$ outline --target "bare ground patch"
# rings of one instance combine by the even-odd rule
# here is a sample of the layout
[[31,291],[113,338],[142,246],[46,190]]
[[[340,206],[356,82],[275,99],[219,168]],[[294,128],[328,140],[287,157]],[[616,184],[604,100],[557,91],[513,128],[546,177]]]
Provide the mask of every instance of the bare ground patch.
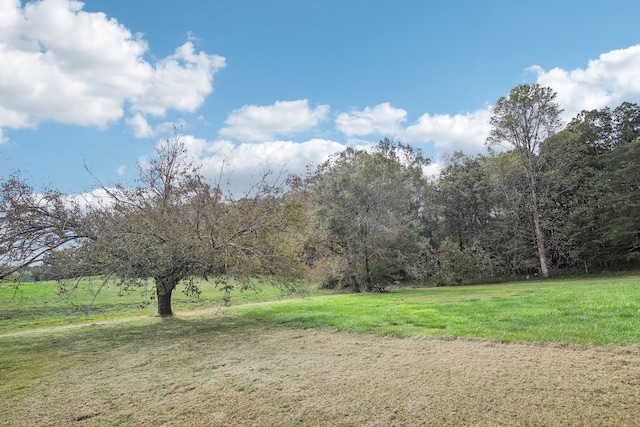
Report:
[[[486,341],[408,339],[328,331],[273,328],[217,316],[195,320],[182,318],[195,333],[152,333],[97,347],[95,334],[85,340],[71,341],[55,353],[60,363],[59,367],[19,388],[6,390],[0,401],[0,424],[17,426],[56,425],[93,426],[101,425],[230,426],[306,426],[525,425],[638,425],[640,414],[640,349],[636,347],[616,348],[593,348],[528,344],[504,344]],[[99,325],[95,328],[115,328],[119,325]]]

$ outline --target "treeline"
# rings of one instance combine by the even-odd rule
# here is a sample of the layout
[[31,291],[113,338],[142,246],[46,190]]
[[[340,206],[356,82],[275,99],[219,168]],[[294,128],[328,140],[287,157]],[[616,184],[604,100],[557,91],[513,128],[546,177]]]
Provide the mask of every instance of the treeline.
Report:
[[582,112],[563,129],[558,129],[560,110],[554,104],[555,94],[547,88],[525,85],[514,89],[509,97],[501,98],[493,112],[493,131],[489,141],[508,149],[492,150],[489,155],[468,156],[458,152],[450,156],[445,167],[435,179],[427,180],[420,172],[427,161],[418,150],[384,139],[373,152],[348,149],[323,165],[307,184],[315,220],[316,246],[309,249],[312,269],[326,286],[348,286],[357,291],[411,278],[434,284],[458,284],[501,279],[621,270],[640,266],[640,106],[626,102],[612,110],[608,108]]
[[[640,259],[640,130],[640,107],[635,104],[625,103],[616,108],[582,112],[560,132],[544,140],[534,158],[541,227],[544,235],[548,260],[552,271],[592,272],[622,269],[636,265]],[[498,154],[471,157],[458,153],[453,155],[435,183],[436,202],[440,210],[434,222],[434,245],[439,248],[443,243],[448,247],[452,242],[461,252],[475,247],[488,261],[490,276],[518,276],[536,274],[539,268],[531,211],[531,197],[526,197],[528,182],[517,152],[509,151]]]
[[274,181],[267,173],[241,196],[224,192],[219,184],[208,182],[187,152],[179,134],[158,145],[157,158],[141,167],[136,186],[101,186],[101,202],[83,202],[51,188],[37,191],[16,173],[0,182],[0,279],[74,278],[96,274],[119,283],[125,291],[154,280],[159,315],[172,315],[171,294],[181,282],[189,294],[198,295],[197,278],[211,278],[228,292],[256,277],[275,280],[285,289],[293,290],[303,277],[327,287],[349,288],[355,292],[384,290],[387,285],[410,279],[432,285],[458,284],[565,273],[587,273],[634,268],[640,265],[640,106],[626,102],[615,108],[582,112],[562,129],[554,91],[537,85],[520,85],[498,101],[492,112],[488,155],[469,156],[454,152],[437,178],[426,178],[424,171],[429,162],[419,149],[385,139],[369,150],[349,148],[331,158],[307,176]]

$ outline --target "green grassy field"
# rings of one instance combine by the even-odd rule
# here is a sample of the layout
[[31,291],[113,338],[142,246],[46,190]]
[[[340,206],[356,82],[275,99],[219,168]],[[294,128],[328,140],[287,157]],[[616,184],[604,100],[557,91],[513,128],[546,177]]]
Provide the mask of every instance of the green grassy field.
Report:
[[[517,282],[504,284],[396,290],[388,293],[314,295],[306,297],[290,297],[284,300],[277,289],[267,286],[235,293],[228,313],[269,324],[280,324],[304,328],[327,327],[339,330],[403,336],[458,337],[490,339],[507,342],[526,341],[602,345],[624,345],[640,343],[640,276],[626,275],[566,280]],[[10,285],[5,284],[0,289],[0,331],[9,332],[35,328],[145,316],[155,313],[155,305],[141,305],[142,299],[138,293],[121,295],[116,287],[104,288],[94,302],[91,291],[99,282],[89,282],[75,292],[73,298],[63,299],[56,295],[56,283],[46,282],[22,285],[17,291]],[[198,299],[186,298],[178,288],[174,294],[174,307],[177,313],[200,308],[222,306],[223,293],[208,282],[201,285],[203,292]]]
[[509,342],[556,342],[587,345],[626,345],[640,343],[640,277],[634,275],[621,277],[604,277],[573,280],[522,282],[480,286],[431,288],[398,291],[384,294],[333,295],[309,299],[237,307],[232,311],[244,317],[303,328],[328,327],[346,331],[405,336],[481,338]]
[[[176,292],[174,319],[154,318],[155,306],[140,307],[139,294],[120,296],[116,289],[105,290],[91,305],[91,294],[80,291],[71,301],[57,298],[55,283],[26,284],[17,290],[5,284],[0,292],[0,425],[25,426],[179,425],[208,426],[284,425],[633,425],[640,410],[636,395],[640,382],[640,275],[628,275],[569,280],[537,281],[463,287],[404,289],[382,294],[323,294],[315,291],[304,297],[282,297],[277,290],[267,287],[237,294],[230,307],[222,308],[222,293],[207,283],[199,300],[191,300]],[[446,339],[406,339],[397,337],[429,337]]]
[[[0,283],[0,333],[32,329],[128,318],[138,316],[150,316],[157,312],[156,301],[147,297],[152,288],[146,290],[147,296],[143,295],[144,290],[140,289],[130,292],[122,292],[120,288],[112,284],[101,288],[96,297],[96,292],[102,283],[100,279],[82,281],[72,293],[60,295],[57,282],[24,283],[17,287],[11,283]],[[183,287],[179,286],[173,293],[173,308],[177,312],[217,306],[223,307],[225,294],[214,283],[200,282],[201,295],[197,298],[184,296]],[[255,283],[252,287],[235,291],[232,295],[229,304],[233,305],[261,301],[275,301],[292,295],[286,295],[276,288]]]

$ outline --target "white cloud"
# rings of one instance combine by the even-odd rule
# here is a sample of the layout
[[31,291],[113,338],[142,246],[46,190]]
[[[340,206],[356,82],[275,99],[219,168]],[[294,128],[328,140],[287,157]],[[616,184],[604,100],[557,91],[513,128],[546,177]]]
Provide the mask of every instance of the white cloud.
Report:
[[322,139],[312,139],[304,142],[282,141],[274,141],[259,143],[244,143],[237,145],[228,140],[209,141],[189,135],[184,135],[183,140],[187,148],[188,153],[202,164],[202,173],[213,182],[219,180],[221,176],[224,181],[229,180],[235,190],[244,190],[251,184],[267,169],[277,174],[283,171],[287,174],[296,174],[303,175],[306,171],[308,166],[315,166],[326,160],[330,155],[345,149],[344,145],[338,142]]
[[222,137],[235,139],[245,142],[258,142],[273,139],[279,135],[291,135],[312,129],[320,122],[326,119],[329,112],[329,105],[320,105],[313,109],[309,107],[308,99],[292,101],[277,101],[272,105],[264,106],[248,105],[232,112],[225,122],[226,126],[218,132]]
[[116,171],[119,176],[124,176],[127,170],[127,166],[125,165],[120,165],[122,166],[118,167]]
[[113,193],[119,191],[115,188],[97,188],[92,191],[79,194],[72,194],[65,196],[63,200],[68,204],[77,206],[83,209],[87,209],[91,207],[110,206],[113,202]]
[[440,161],[436,161],[438,162],[433,162],[423,168],[424,175],[428,178],[430,179],[434,179],[438,177],[443,168],[442,166],[442,162]]
[[410,143],[433,143],[436,148],[442,151],[451,152],[458,150],[463,151],[467,154],[473,155],[478,153],[485,152],[485,141],[490,131],[489,120],[491,113],[489,108],[484,108],[470,113],[453,115],[443,114],[435,115],[425,114],[419,118],[416,123],[406,128],[401,134],[402,141]]
[[196,54],[192,43],[188,42],[176,49],[174,54],[158,62],[155,66],[152,75],[146,83],[144,92],[137,96],[132,97],[132,110],[162,117],[168,109],[173,109],[192,112],[204,102],[205,97],[211,93],[213,88],[212,83],[214,73],[226,65],[225,59],[216,55],[209,55],[201,51]]
[[218,152],[224,156],[211,157],[208,159],[226,159],[226,164],[230,170],[238,172],[255,170],[264,166],[279,169],[283,168],[292,173],[303,173],[308,165],[316,165],[324,161],[332,154],[344,150],[345,146],[337,142],[323,139],[314,139],[300,143],[289,141],[274,141],[257,144],[241,144],[230,149],[229,145],[217,145],[223,149]]
[[149,124],[146,118],[142,114],[138,113],[125,121],[131,127],[136,138],[148,138],[153,136],[154,132],[152,128]]
[[372,108],[368,107],[361,111],[353,111],[349,113],[342,113],[338,115],[336,122],[338,129],[347,136],[360,136],[374,134],[384,134],[388,136],[394,136],[400,132],[400,124],[406,121],[407,112],[402,109],[392,107],[390,103],[382,103]]
[[213,74],[225,65],[224,58],[195,51],[190,41],[178,48],[174,54],[155,63],[149,63],[143,58],[149,47],[140,34],[135,34],[112,18],[108,18],[104,13],[89,13],[82,10],[83,3],[69,0],[44,0],[23,5],[17,0],[2,0],[0,7],[0,64],[0,127],[23,128],[36,125],[39,121],[48,120],[69,124],[104,127],[126,115],[125,105],[130,105],[133,113],[162,115],[169,109],[192,111],[200,106],[212,89]]
[[289,141],[274,141],[255,144],[244,143],[236,146],[228,141],[217,141],[213,143],[205,150],[200,151],[202,162],[217,171],[223,164],[225,168],[233,172],[250,172],[265,167],[276,169],[285,169],[292,173],[303,173],[308,165],[316,165],[324,161],[332,154],[344,150],[345,146],[337,142],[321,139],[313,139],[308,141],[300,143]]
[[608,106],[614,108],[626,101],[633,102],[640,102],[640,48],[640,44],[624,49],[613,50],[600,55],[598,59],[590,60],[586,69],[579,68],[568,71],[557,67],[547,71],[538,66],[534,66],[529,69],[537,74],[537,84],[550,87],[558,93],[557,100],[561,107],[565,110],[564,117],[568,120],[574,117],[582,110],[589,110],[602,108]]

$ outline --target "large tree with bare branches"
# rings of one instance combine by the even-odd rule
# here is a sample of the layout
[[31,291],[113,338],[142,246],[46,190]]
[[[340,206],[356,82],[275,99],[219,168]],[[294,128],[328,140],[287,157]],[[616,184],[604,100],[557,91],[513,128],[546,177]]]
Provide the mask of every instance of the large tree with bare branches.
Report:
[[214,277],[228,292],[233,287],[228,278],[246,279],[259,275],[282,279],[279,283],[285,286],[292,286],[301,273],[297,246],[289,230],[294,226],[299,209],[282,191],[282,182],[268,183],[267,174],[241,196],[233,197],[205,180],[198,166],[190,160],[180,136],[174,136],[158,146],[157,157],[139,168],[139,180],[133,187],[100,185],[101,198],[83,202],[54,190],[36,191],[16,174],[3,181],[1,186],[0,247],[0,278],[4,278],[34,263],[46,263],[60,277],[76,277],[99,274],[106,278],[116,278],[121,285],[129,287],[139,285],[150,279],[154,280],[159,316],[173,315],[171,304],[172,293],[179,283],[185,283],[187,292],[198,294],[199,290],[192,279]]

